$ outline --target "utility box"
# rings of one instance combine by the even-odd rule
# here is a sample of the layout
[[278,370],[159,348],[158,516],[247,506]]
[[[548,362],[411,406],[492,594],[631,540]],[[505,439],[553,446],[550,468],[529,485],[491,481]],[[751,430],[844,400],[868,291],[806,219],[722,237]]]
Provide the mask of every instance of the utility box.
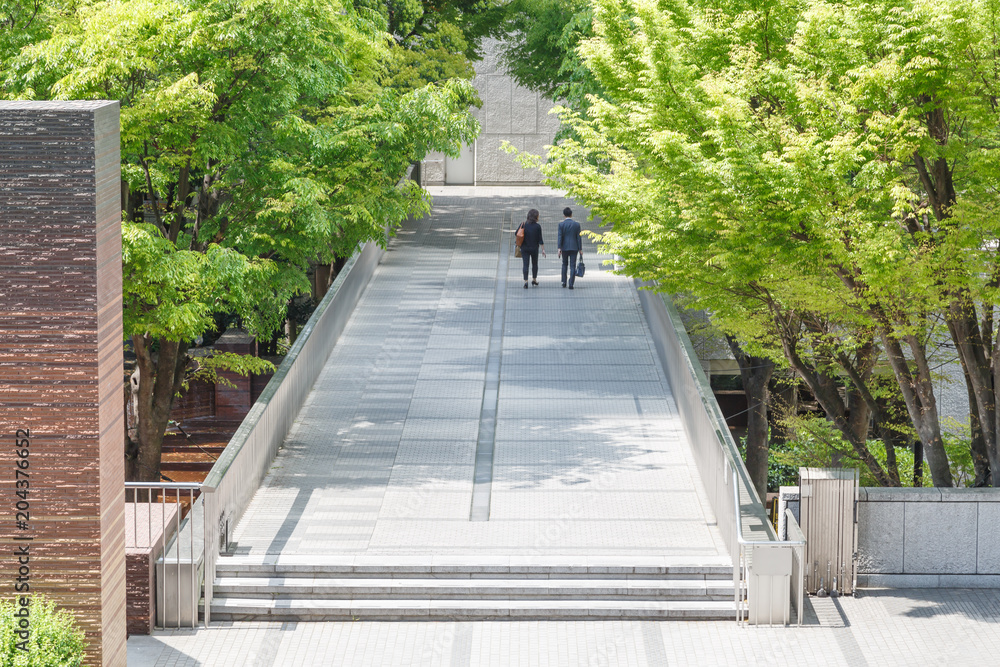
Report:
[[807,542],[805,549],[805,587],[810,594],[852,594],[854,589],[857,534],[856,525],[859,478],[857,469],[821,468],[799,468],[799,490],[800,500],[799,523]]

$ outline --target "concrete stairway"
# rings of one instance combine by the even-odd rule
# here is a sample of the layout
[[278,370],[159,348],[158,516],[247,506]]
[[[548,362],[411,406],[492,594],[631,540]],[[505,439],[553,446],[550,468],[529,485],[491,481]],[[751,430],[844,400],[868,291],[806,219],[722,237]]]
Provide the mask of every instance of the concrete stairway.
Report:
[[212,620],[436,620],[543,619],[731,619],[734,615],[732,568],[723,564],[698,565],[671,563],[655,558],[623,565],[608,561],[560,565],[556,559],[498,558],[489,562],[451,557],[443,559],[409,557],[336,560],[324,557],[267,557],[233,556],[219,559],[212,603]]

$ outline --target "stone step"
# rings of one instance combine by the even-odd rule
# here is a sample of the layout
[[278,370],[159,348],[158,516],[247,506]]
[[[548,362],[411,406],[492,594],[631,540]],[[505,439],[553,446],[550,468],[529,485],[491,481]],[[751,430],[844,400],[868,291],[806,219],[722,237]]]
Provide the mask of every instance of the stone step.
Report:
[[663,558],[596,558],[570,559],[559,557],[450,557],[300,556],[222,556],[216,563],[216,577],[278,577],[377,578],[538,579],[663,579],[732,581],[732,565],[721,558],[708,559],[699,563]]
[[378,620],[590,620],[626,619],[631,620],[727,620],[735,618],[735,605],[733,601],[591,600],[477,600],[448,599],[363,600],[214,598],[211,607],[213,621],[315,621]]
[[251,598],[292,600],[340,599],[345,600],[435,599],[518,600],[522,599],[633,600],[647,599],[654,600],[675,599],[727,601],[733,598],[732,581],[708,581],[704,579],[606,579],[584,578],[571,579],[479,578],[371,578],[279,577],[265,578],[245,577],[220,577],[215,580],[214,595],[223,598]]

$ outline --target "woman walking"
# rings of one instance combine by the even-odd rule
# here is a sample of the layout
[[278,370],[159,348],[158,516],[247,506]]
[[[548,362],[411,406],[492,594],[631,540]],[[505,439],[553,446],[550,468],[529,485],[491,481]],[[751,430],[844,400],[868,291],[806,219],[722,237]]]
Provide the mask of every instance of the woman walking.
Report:
[[532,284],[537,287],[538,259],[539,249],[544,257],[546,257],[541,227],[538,221],[539,212],[535,209],[530,209],[525,220],[521,226],[524,230],[523,241],[520,247],[522,253],[524,289],[528,289],[529,261],[532,269]]

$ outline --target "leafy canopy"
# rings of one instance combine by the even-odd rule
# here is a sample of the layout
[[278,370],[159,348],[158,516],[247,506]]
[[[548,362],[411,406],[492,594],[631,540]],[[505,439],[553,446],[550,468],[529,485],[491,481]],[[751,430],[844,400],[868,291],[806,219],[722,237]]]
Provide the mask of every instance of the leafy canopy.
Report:
[[407,166],[431,150],[455,151],[479,131],[467,108],[477,97],[468,82],[448,81],[403,92],[380,85],[391,59],[381,24],[333,0],[126,0],[85,4],[63,14],[47,14],[42,37],[3,63],[7,96],[121,100],[122,175],[131,193],[145,200],[154,220],[143,220],[140,207],[123,225],[127,335],[148,335],[179,341],[191,340],[212,326],[212,312],[236,312],[253,334],[266,334],[280,324],[288,297],[307,288],[304,272],[310,263],[350,254],[359,242],[384,239],[386,227],[428,207],[424,195],[414,184],[397,185]]
[[603,94],[562,114],[574,135],[553,150],[546,171],[551,180],[587,202],[612,227],[602,238],[634,276],[659,280],[664,290],[690,293],[698,306],[711,310],[722,328],[747,343],[750,351],[786,360],[808,355],[817,368],[858,352],[877,337],[887,351],[916,427],[943,484],[949,476],[936,418],[926,342],[946,334],[939,325],[946,320],[957,345],[968,343],[959,326],[974,331],[977,316],[989,341],[998,295],[998,169],[998,3],[994,0],[726,2],[627,0],[594,0],[594,36],[578,49]]

